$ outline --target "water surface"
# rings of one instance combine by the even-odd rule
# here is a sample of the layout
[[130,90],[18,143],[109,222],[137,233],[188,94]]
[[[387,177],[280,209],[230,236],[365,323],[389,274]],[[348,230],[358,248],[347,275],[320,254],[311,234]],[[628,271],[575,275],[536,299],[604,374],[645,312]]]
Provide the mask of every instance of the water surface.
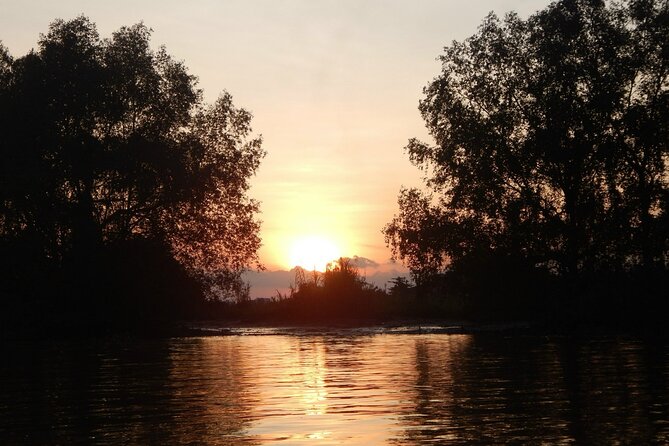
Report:
[[490,334],[395,334],[347,331],[324,334],[288,334],[269,331],[232,336],[154,340],[60,341],[3,345],[5,359],[0,367],[0,442],[4,444],[131,444],[294,445],[365,445],[384,444],[411,445],[459,443],[634,444],[669,443],[669,349],[666,344],[621,337],[571,338]]

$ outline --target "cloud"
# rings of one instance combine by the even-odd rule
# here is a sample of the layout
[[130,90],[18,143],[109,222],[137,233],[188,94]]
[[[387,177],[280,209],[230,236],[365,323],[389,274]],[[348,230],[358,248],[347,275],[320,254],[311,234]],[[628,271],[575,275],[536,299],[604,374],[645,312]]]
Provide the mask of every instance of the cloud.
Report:
[[375,268],[379,267],[379,263],[373,260],[363,257],[361,257],[356,255],[351,258],[351,263],[358,268],[362,269],[367,268]]
[[378,271],[366,277],[367,282],[371,283],[382,289],[387,288],[390,281],[397,277],[402,277],[410,279],[410,274],[405,270],[389,269],[391,270]]
[[295,269],[288,271],[283,270],[273,271],[264,271],[256,272],[254,271],[246,272],[243,277],[251,285],[251,298],[264,297],[269,297],[276,296],[278,291],[282,294],[288,293],[291,285],[294,284],[295,274]]

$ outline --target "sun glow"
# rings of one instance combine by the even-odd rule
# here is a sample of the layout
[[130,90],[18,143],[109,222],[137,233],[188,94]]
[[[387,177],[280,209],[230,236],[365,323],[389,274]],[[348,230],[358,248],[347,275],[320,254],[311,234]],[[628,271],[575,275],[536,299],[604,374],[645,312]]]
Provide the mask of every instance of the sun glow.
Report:
[[328,264],[341,256],[339,248],[330,240],[324,237],[318,236],[311,236],[298,239],[294,241],[290,250],[290,263],[291,267],[300,266],[308,270],[324,271]]

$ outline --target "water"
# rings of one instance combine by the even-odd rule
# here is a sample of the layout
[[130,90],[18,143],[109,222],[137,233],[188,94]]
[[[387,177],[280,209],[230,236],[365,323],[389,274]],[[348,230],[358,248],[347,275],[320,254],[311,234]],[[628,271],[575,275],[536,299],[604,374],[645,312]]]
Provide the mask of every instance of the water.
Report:
[[669,443],[669,345],[662,343],[650,343],[631,338],[570,338],[490,334],[375,334],[371,332],[331,332],[326,335],[311,334],[291,335],[271,331],[232,336],[154,340],[59,341],[3,345],[3,361],[0,366],[0,444],[84,444],[339,445],[412,445],[460,443],[629,444]]

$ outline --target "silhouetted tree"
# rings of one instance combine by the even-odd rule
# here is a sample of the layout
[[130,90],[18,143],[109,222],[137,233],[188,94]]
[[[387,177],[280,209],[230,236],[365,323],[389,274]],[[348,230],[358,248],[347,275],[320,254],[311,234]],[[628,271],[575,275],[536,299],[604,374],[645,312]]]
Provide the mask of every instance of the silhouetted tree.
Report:
[[669,153],[667,149],[669,114],[669,10],[666,1],[640,0],[610,3],[599,0],[566,0],[556,2],[525,20],[512,13],[499,20],[493,13],[486,18],[474,36],[444,48],[441,74],[427,86],[419,107],[435,144],[412,139],[406,147],[412,162],[427,173],[426,191],[404,188],[399,195],[399,213],[383,230],[396,258],[405,260],[418,282],[467,258],[491,256],[502,259],[507,256],[570,278],[593,272],[667,267],[669,252]]
[[295,288],[291,293],[289,302],[295,318],[309,319],[309,318],[322,320],[331,318],[346,319],[351,319],[370,316],[378,309],[381,299],[385,297],[385,293],[366,281],[360,274],[352,259],[343,257],[329,264],[324,272],[320,273],[316,271],[308,272],[298,266],[295,270]]
[[367,288],[368,284],[360,275],[358,270],[352,263],[350,258],[342,257],[328,265],[323,275],[323,287],[328,290],[333,294],[349,294]]
[[388,291],[391,296],[398,296],[402,297],[409,296],[413,294],[413,285],[409,279],[401,276],[398,276],[390,279],[391,285]]
[[[81,293],[93,298],[101,291],[98,281],[113,259],[120,259],[116,248],[134,240],[150,241],[151,250],[157,250],[177,261],[187,275],[206,283],[207,289],[220,295],[244,290],[239,273],[257,261],[258,238],[257,203],[248,197],[249,180],[264,155],[260,139],[251,135],[251,113],[234,106],[230,95],[225,93],[212,105],[205,105],[195,77],[189,74],[183,63],[173,60],[163,47],[154,52],[149,45],[151,30],[142,24],[121,28],[108,39],[100,39],[94,24],[82,16],[69,21],[55,20],[40,38],[37,49],[16,60],[0,45],[0,244],[3,260],[3,284],[11,293],[24,294],[32,281],[53,285],[49,280],[69,274]],[[170,280],[159,275],[145,280]]]

